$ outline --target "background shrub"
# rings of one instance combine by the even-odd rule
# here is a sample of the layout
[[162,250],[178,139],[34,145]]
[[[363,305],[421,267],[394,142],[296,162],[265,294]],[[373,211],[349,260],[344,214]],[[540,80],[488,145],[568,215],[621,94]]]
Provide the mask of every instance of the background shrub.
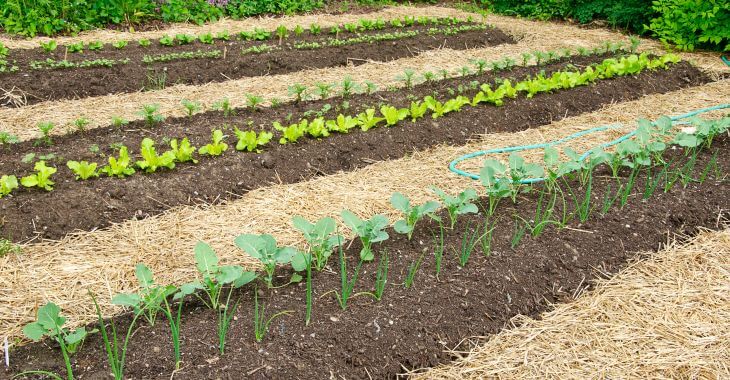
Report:
[[730,0],[655,0],[654,9],[659,15],[650,22],[649,28],[661,40],[675,45],[684,50],[692,50],[698,47],[730,51]]

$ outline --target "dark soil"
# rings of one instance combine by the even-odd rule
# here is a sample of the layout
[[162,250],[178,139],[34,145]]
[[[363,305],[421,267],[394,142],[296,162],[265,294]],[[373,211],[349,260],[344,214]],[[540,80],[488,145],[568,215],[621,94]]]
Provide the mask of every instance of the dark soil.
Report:
[[[593,203],[596,210],[586,223],[568,222],[570,229],[549,229],[534,239],[528,236],[513,247],[516,214],[529,220],[534,214],[537,194],[522,195],[515,206],[505,200],[498,210],[490,256],[486,257],[478,243],[464,269],[458,266],[457,256],[466,232],[473,233],[484,224],[484,215],[461,216],[454,230],[446,230],[444,256],[440,276],[435,275],[434,234],[438,234],[438,227],[425,221],[419,224],[411,241],[389,229],[390,240],[376,247],[377,257],[388,251],[390,259],[388,283],[382,301],[377,302],[366,296],[352,298],[346,311],[340,309],[331,292],[339,288],[338,264],[335,257],[330,260],[331,269],[315,274],[313,281],[314,297],[313,320],[309,327],[304,324],[304,283],[275,290],[259,290],[268,315],[287,310],[292,314],[275,319],[263,343],[255,343],[252,326],[253,298],[251,287],[234,293],[243,300],[228,336],[225,356],[217,353],[216,314],[193,302],[185,306],[182,330],[183,369],[173,376],[177,379],[291,379],[312,378],[383,379],[394,378],[404,370],[432,366],[453,360],[444,349],[454,347],[464,339],[476,336],[487,337],[502,330],[510,319],[519,314],[537,317],[553,303],[567,301],[578,291],[591,286],[593,279],[619,271],[636,253],[657,250],[674,234],[691,235],[700,227],[719,228],[728,216],[730,183],[727,179],[730,161],[719,160],[718,177],[683,187],[679,184],[665,194],[661,188],[649,200],[641,200],[646,176],[640,176],[629,202],[622,210],[616,206],[603,215],[598,212],[609,184],[615,190],[617,184],[602,168],[594,178]],[[168,379],[174,367],[169,332],[162,318],[155,327],[143,326],[136,331],[130,343],[126,378]],[[11,369],[4,374],[37,369],[63,371],[59,352],[47,342],[18,348],[11,353]],[[78,379],[99,379],[108,376],[100,338],[97,333],[89,338],[74,359]],[[693,175],[697,179],[713,155],[725,156],[730,148],[730,140],[727,136],[717,139],[712,150],[700,153]],[[377,261],[363,266],[356,291],[370,291],[373,286]],[[422,256],[423,262],[410,289],[403,286],[410,265]],[[355,242],[346,245],[350,271],[361,246]],[[680,166],[684,164],[683,151],[671,150],[667,159],[678,158]],[[128,317],[121,317],[117,322],[122,329],[128,324]],[[279,282],[283,283],[290,274],[280,273]],[[569,200],[567,208],[571,213],[575,206]],[[569,182],[575,191],[579,186],[574,182]]]
[[[670,69],[643,73],[634,77],[621,77],[548,95],[539,95],[532,99],[519,98],[499,108],[488,106],[465,109],[437,120],[421,119],[417,123],[405,122],[391,128],[380,128],[363,133],[358,130],[345,135],[335,135],[323,140],[308,139],[293,145],[279,145],[276,140],[266,147],[263,153],[238,154],[232,147],[223,156],[213,159],[204,159],[197,165],[179,165],[174,171],[164,171],[151,175],[135,175],[123,180],[107,177],[91,181],[75,181],[71,172],[64,167],[66,159],[106,162],[89,151],[90,145],[97,145],[102,152],[110,152],[110,144],[122,142],[131,147],[137,147],[143,136],[155,138],[188,136],[197,147],[210,140],[210,130],[231,123],[224,116],[208,114],[190,119],[173,120],[170,127],[159,128],[160,134],[138,123],[128,129],[111,133],[103,129],[91,131],[87,140],[77,135],[62,138],[50,149],[36,149],[37,157],[53,151],[57,157],[55,164],[60,167],[55,179],[57,188],[51,192],[23,190],[3,199],[0,203],[4,224],[0,224],[0,235],[14,241],[23,241],[34,237],[59,238],[74,230],[91,230],[133,218],[143,218],[182,204],[212,203],[235,198],[237,194],[274,183],[292,183],[322,175],[361,168],[376,161],[394,159],[441,144],[460,145],[480,134],[523,130],[566,117],[596,110],[607,104],[635,99],[650,93],[661,93],[707,82],[707,77],[688,64],[680,63]],[[23,173],[31,169],[31,164],[20,164],[20,158],[33,149],[28,142],[0,155],[0,173]],[[409,105],[409,96],[401,91],[350,99],[350,111],[379,101],[378,97],[385,96],[382,100],[399,105]],[[254,112],[239,117],[270,129],[271,122],[287,112],[301,112],[297,105],[290,105],[278,109]],[[414,89],[418,97],[456,85],[453,81],[448,84],[423,84]],[[535,68],[519,68],[509,75],[519,77],[534,72]],[[475,78],[463,78],[461,83],[465,85]],[[477,78],[480,82],[490,82],[493,78]],[[229,145],[235,146],[233,138],[229,138]],[[546,69],[556,71],[557,65]]]
[[[176,84],[198,85],[248,77],[289,73],[309,69],[363,64],[370,60],[383,62],[416,55],[424,51],[443,47],[460,50],[516,42],[497,28],[480,31],[469,31],[450,36],[438,34],[431,36],[424,32],[431,26],[420,26],[411,28],[391,28],[365,34],[384,33],[389,31],[422,30],[418,36],[390,41],[306,50],[293,49],[294,41],[320,41],[328,39],[330,35],[313,36],[306,34],[298,38],[285,39],[287,44],[283,50],[257,54],[241,54],[240,50],[263,42],[227,41],[217,41],[213,46],[197,42],[189,45],[170,47],[157,45],[146,48],[130,43],[126,48],[119,50],[109,47],[96,52],[86,50],[83,54],[69,54],[69,60],[77,61],[101,58],[116,59],[132,59],[129,64],[117,65],[111,68],[99,67],[64,70],[22,70],[16,73],[0,76],[0,88],[10,89],[15,88],[26,93],[27,105],[49,100],[90,97],[118,93],[157,89]],[[143,56],[182,52],[225,50],[227,54],[218,59],[187,59],[147,65],[142,63]],[[27,67],[31,60],[46,60],[50,55],[38,49],[26,50],[14,50],[9,62],[15,60],[20,67]],[[64,59],[65,51],[58,51],[51,54],[58,60]],[[272,39],[263,43],[276,46],[279,41]]]

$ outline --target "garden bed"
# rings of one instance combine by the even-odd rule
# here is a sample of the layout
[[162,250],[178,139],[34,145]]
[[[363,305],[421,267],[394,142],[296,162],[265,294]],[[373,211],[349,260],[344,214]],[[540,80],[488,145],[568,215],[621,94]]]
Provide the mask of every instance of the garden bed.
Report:
[[[160,46],[157,41],[147,48],[132,44],[118,50],[108,45],[98,51],[85,51],[81,54],[62,51],[46,53],[39,49],[12,50],[8,59],[22,69],[14,73],[0,75],[0,88],[19,94],[23,93],[26,105],[52,100],[81,98],[109,94],[161,89],[174,84],[198,85],[248,77],[289,73],[309,69],[361,64],[370,61],[384,62],[416,55],[427,50],[446,48],[458,50],[498,45],[516,42],[500,30],[489,27],[484,30],[465,29],[448,35],[451,26],[435,26],[436,32],[429,32],[431,25],[399,28],[389,28],[360,34],[346,33],[337,40],[347,41],[348,36],[389,38],[370,42],[366,41],[340,46],[332,46],[327,44],[334,36],[305,36],[285,38],[281,46],[273,35],[267,42],[227,41],[215,40],[212,45],[194,41],[184,45]],[[111,66],[61,69],[29,69],[32,62],[45,62],[46,59],[75,63],[108,60]],[[191,57],[173,59],[173,54],[190,53]],[[313,43],[321,44],[318,48],[295,47]],[[264,46],[266,50],[256,52],[248,49]],[[477,27],[479,24],[463,23],[463,27]],[[142,63],[148,59],[172,60]]]
[[[651,93],[661,93],[708,82],[708,78],[687,63],[679,63],[666,70],[646,71],[636,75],[598,81],[593,85],[508,101],[504,107],[471,107],[437,120],[422,119],[415,123],[405,121],[393,127],[375,129],[365,132],[356,129],[348,134],[336,134],[322,140],[308,139],[293,145],[268,144],[262,153],[227,152],[215,159],[202,158],[198,165],[181,164],[175,170],[147,175],[139,174],[125,179],[103,178],[88,182],[75,180],[71,172],[62,167],[56,178],[56,189],[49,193],[32,190],[20,191],[0,203],[5,222],[0,227],[0,234],[17,242],[34,237],[59,238],[74,230],[91,230],[133,218],[144,218],[183,204],[213,203],[236,198],[238,194],[276,182],[291,183],[322,175],[360,168],[377,161],[397,158],[441,144],[459,145],[484,133],[520,131],[566,117],[592,111],[613,102],[632,100]],[[242,112],[238,117],[227,117],[216,111],[172,120],[159,129],[148,128],[141,122],[135,122],[120,130],[105,128],[58,138],[51,148],[34,148],[31,141],[0,153],[0,173],[20,173],[32,169],[32,164],[20,162],[24,155],[33,152],[37,158],[53,153],[59,159],[99,161],[99,157],[114,153],[110,145],[121,143],[135,148],[145,136],[160,140],[187,136],[197,147],[209,140],[211,129],[227,125],[266,127],[290,114],[301,115],[308,110],[317,110],[332,100],[324,100],[298,104],[294,103],[277,108]],[[465,87],[467,96],[476,91],[467,89],[471,81],[493,82],[492,73],[418,85],[410,92],[388,92],[354,96],[348,100],[350,112],[356,112],[380,102],[406,107],[413,98],[438,92],[444,95],[449,88]],[[565,67],[566,61],[543,67],[518,68],[498,76],[520,78],[545,70],[549,73]],[[598,61],[598,57],[573,58],[572,65],[580,67]],[[97,153],[91,153],[90,147],[96,147]],[[338,111],[333,106],[330,116]]]
[[[598,277],[603,277],[620,269],[638,252],[654,251],[667,241],[667,234],[691,235],[700,227],[717,228],[728,216],[730,183],[727,176],[730,162],[716,158],[728,154],[730,139],[724,136],[713,141],[712,149],[699,152],[691,178],[700,178],[709,167],[704,183],[690,181],[685,188],[680,183],[664,194],[661,185],[653,196],[641,200],[647,182],[642,170],[628,203],[623,208],[613,207],[604,214],[598,214],[608,189],[615,193],[616,182],[604,168],[593,176],[594,213],[585,223],[569,222],[568,228],[557,230],[550,228],[535,238],[526,236],[515,244],[515,214],[530,220],[535,213],[536,193],[522,195],[514,206],[505,199],[496,214],[498,223],[494,232],[489,256],[483,255],[479,243],[465,266],[460,266],[456,257],[464,242],[464,232],[472,233],[484,224],[484,215],[462,215],[453,230],[445,229],[444,256],[440,275],[435,277],[434,248],[439,229],[433,222],[421,222],[411,241],[389,229],[390,240],[374,248],[378,253],[388,252],[390,259],[388,281],[382,301],[377,302],[366,296],[352,298],[347,310],[341,310],[331,291],[340,288],[339,275],[328,270],[314,274],[314,318],[309,326],[304,325],[304,283],[274,290],[258,290],[269,314],[289,310],[293,313],[275,319],[264,341],[259,344],[254,343],[251,289],[234,293],[243,300],[228,336],[226,354],[220,357],[217,350],[216,319],[214,313],[198,304],[190,303],[184,309],[182,331],[182,367],[174,378],[226,377],[233,370],[250,378],[346,377],[355,379],[392,378],[408,369],[432,366],[453,359],[444,351],[473,336],[486,337],[499,331],[517,313],[534,317],[548,308],[548,303],[568,300]],[[137,330],[130,343],[126,378],[168,378],[174,367],[168,327],[161,321],[153,328],[145,326]],[[40,342],[19,348],[11,352],[11,373],[38,369],[63,371],[57,352]],[[80,378],[96,378],[108,375],[100,338],[97,334],[88,338],[74,359],[76,375]],[[363,266],[356,291],[372,291],[377,261]],[[671,149],[664,159],[675,162],[676,168],[682,168],[688,160],[681,149]],[[424,257],[411,288],[403,287],[410,265]],[[345,245],[348,258],[357,257],[361,247],[357,241]],[[125,316],[117,320],[121,328],[129,322]],[[581,188],[576,181],[568,181],[573,190]],[[284,283],[289,274],[280,273],[279,283]],[[571,211],[577,206],[568,201],[567,210]],[[714,159],[718,167],[708,166]]]

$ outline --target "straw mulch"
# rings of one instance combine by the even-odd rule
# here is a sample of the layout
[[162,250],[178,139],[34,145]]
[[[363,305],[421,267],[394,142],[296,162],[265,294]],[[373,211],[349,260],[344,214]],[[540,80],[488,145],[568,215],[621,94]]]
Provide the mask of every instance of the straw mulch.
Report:
[[[75,129],[73,122],[82,116],[90,120],[89,129],[108,125],[113,116],[119,116],[129,120],[139,120],[142,104],[160,104],[160,114],[167,116],[184,116],[186,111],[181,105],[181,99],[197,100],[206,109],[210,109],[213,103],[225,97],[229,98],[234,107],[245,106],[245,94],[254,94],[267,98],[292,99],[287,89],[293,82],[311,86],[317,82],[339,82],[348,75],[361,82],[368,80],[378,85],[382,89],[392,86],[402,87],[404,83],[395,79],[405,68],[411,68],[419,72],[447,69],[453,73],[474,59],[484,59],[488,61],[509,57],[519,60],[523,52],[556,50],[566,48],[574,49],[579,46],[590,48],[600,46],[606,41],[629,41],[626,36],[603,29],[582,29],[572,26],[509,18],[503,16],[489,15],[487,21],[519,39],[518,44],[463,51],[455,51],[448,49],[426,51],[413,58],[406,58],[387,63],[371,62],[359,66],[311,70],[282,75],[247,78],[199,86],[177,85],[158,91],[103,96],[72,100],[49,101],[25,107],[0,109],[0,130],[14,134],[22,140],[38,138],[37,123],[50,121],[57,125],[52,134],[64,134]],[[407,15],[433,15],[465,17],[471,14],[453,8],[431,7],[421,7],[415,8],[397,7],[388,9],[366,16],[387,15],[392,18]],[[730,71],[719,59],[718,54],[704,53],[684,53],[683,58],[691,61],[713,76]],[[660,51],[661,47],[656,41],[644,40],[642,46],[644,50]],[[290,19],[303,20],[311,16],[297,16]],[[334,21],[341,20],[340,16],[332,16]],[[306,25],[305,21],[296,21]]]
[[[195,275],[192,247],[199,239],[211,243],[225,261],[253,267],[256,262],[233,245],[234,237],[242,233],[271,233],[281,244],[300,245],[303,239],[290,226],[292,215],[300,215],[312,220],[325,216],[336,216],[345,207],[362,216],[384,213],[392,217],[396,212],[389,206],[389,196],[397,190],[418,203],[432,199],[433,195],[427,190],[431,184],[453,193],[478,184],[451,174],[447,169],[448,163],[457,156],[473,151],[517,144],[529,144],[553,140],[597,125],[620,122],[630,123],[638,117],[657,117],[662,114],[677,114],[723,102],[730,103],[730,80],[661,95],[651,95],[635,101],[611,105],[601,111],[570,118],[539,128],[518,133],[492,134],[463,147],[442,147],[397,160],[376,163],[361,170],[333,175],[297,184],[272,186],[253,191],[225,205],[178,208],[160,216],[138,221],[130,221],[99,231],[78,233],[58,242],[45,242],[24,246],[22,254],[0,258],[0,336],[18,337],[23,325],[32,319],[37,306],[49,301],[60,304],[72,325],[94,320],[94,311],[86,293],[86,288],[98,292],[103,313],[109,316],[120,310],[109,304],[109,299],[118,292],[135,291],[134,265],[143,261],[152,269],[160,283],[179,283],[191,280]],[[572,143],[571,147],[582,150],[614,137],[620,132],[614,131],[607,134],[595,134]],[[542,152],[524,155],[528,158],[539,158]],[[479,162],[466,163],[476,168]]]
[[512,328],[491,337],[489,341],[467,353],[454,353],[462,358],[450,365],[418,372],[411,379],[701,379],[730,379],[730,229],[717,232],[705,231],[684,245],[672,244],[665,249],[637,261],[614,277],[598,282],[596,290],[584,293],[571,303],[561,304],[538,320],[520,316],[512,320]]

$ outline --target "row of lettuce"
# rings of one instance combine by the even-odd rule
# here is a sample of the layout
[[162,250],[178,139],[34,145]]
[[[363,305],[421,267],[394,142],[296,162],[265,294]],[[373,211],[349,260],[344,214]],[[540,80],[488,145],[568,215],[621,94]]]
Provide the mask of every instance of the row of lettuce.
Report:
[[[251,31],[243,31],[233,35],[227,31],[219,32],[215,34],[207,32],[196,35],[181,33],[174,35],[164,35],[155,42],[148,39],[141,39],[136,42],[140,47],[145,48],[154,45],[164,47],[188,45],[213,45],[218,41],[228,42],[232,40],[249,41],[259,41],[278,40],[278,45],[264,44],[241,48],[242,53],[265,52],[282,48],[283,42],[296,37],[290,44],[296,49],[310,49],[409,38],[422,33],[416,26],[432,26],[424,31],[430,35],[452,35],[473,30],[484,30],[488,26],[481,24],[473,24],[471,17],[464,20],[448,17],[405,16],[388,22],[382,19],[361,19],[355,23],[345,23],[324,29],[317,24],[311,24],[307,30],[300,25],[290,29],[282,24],[273,31],[257,28]],[[110,67],[114,65],[130,63],[128,59],[97,58],[77,61],[69,60],[69,54],[82,55],[85,50],[96,51],[107,49],[121,50],[130,45],[129,41],[121,40],[105,45],[102,41],[82,42],[60,45],[55,40],[39,41],[40,48],[47,53],[53,55],[60,47],[63,51],[63,58],[50,57],[44,60],[31,61],[29,67],[34,70],[45,69],[96,67]],[[220,58],[224,53],[222,49],[208,50],[199,50],[180,53],[166,53],[144,56],[143,63],[164,62],[174,59],[209,58]],[[14,73],[21,69],[14,60],[8,60],[12,51],[0,42],[0,73]],[[324,34],[332,36],[309,42],[304,38],[307,34],[316,37]],[[376,33],[385,29],[389,25],[396,31],[384,33]],[[231,49],[236,45],[226,44],[226,49]]]
[[[640,173],[647,173],[643,198],[648,199],[659,187],[668,193],[677,183],[704,182],[712,170],[718,171],[717,153],[704,169],[699,177],[695,177],[695,162],[701,149],[710,148],[715,137],[730,130],[730,117],[712,120],[691,118],[680,131],[669,117],[662,117],[656,121],[639,120],[633,137],[618,144],[612,154],[599,147],[581,155],[567,148],[563,151],[564,161],[556,147],[545,148],[542,163],[529,163],[516,152],[509,156],[508,165],[497,159],[486,159],[480,172],[484,202],[479,202],[479,191],[471,188],[453,196],[433,186],[432,191],[440,199],[414,205],[404,194],[394,193],[389,201],[401,216],[392,226],[393,230],[411,240],[418,224],[427,218],[438,224],[438,232],[433,232],[435,273],[438,278],[442,268],[445,230],[454,230],[461,215],[482,213],[485,228],[467,224],[461,248],[455,252],[459,267],[465,267],[471,255],[480,244],[485,256],[491,255],[492,234],[499,219],[495,212],[501,199],[518,203],[518,194],[538,192],[535,216],[515,230],[511,244],[515,248],[527,230],[535,238],[549,226],[565,228],[571,220],[586,221],[594,210],[593,175],[599,167],[606,166],[618,182],[615,196],[609,187],[599,211],[604,214],[617,204],[623,209],[634,190]],[[331,256],[337,252],[341,288],[330,292],[342,310],[347,310],[350,298],[365,294],[380,302],[391,280],[388,276],[389,258],[387,250],[380,250],[374,285],[369,291],[355,293],[363,263],[374,262],[376,247],[391,239],[387,230],[391,223],[385,215],[378,214],[364,220],[348,210],[343,210],[339,216],[361,246],[355,269],[348,269],[345,239],[335,219],[328,217],[312,222],[296,215],[291,222],[306,242],[305,249],[279,245],[271,234],[242,234],[233,241],[246,254],[260,262],[261,273],[246,270],[238,265],[222,265],[214,250],[205,242],[198,242],[193,250],[199,278],[179,286],[156,284],[152,271],[142,263],[137,264],[135,273],[139,283],[138,292],[117,294],[110,302],[132,311],[132,319],[125,334],[118,334],[114,320],[105,321],[95,296],[90,293],[98,315],[98,327],[111,371],[116,379],[123,379],[128,342],[142,318],[153,327],[159,314],[164,315],[169,323],[176,371],[182,362],[180,333],[183,301],[192,296],[216,313],[218,322],[217,347],[221,355],[225,354],[226,338],[239,307],[241,296],[231,303],[234,290],[253,283],[253,334],[257,343],[264,340],[273,319],[295,313],[289,309],[269,316],[259,302],[257,279],[270,289],[306,280],[304,322],[307,326],[312,319],[313,301],[313,272],[329,270]],[[48,303],[38,309],[36,321],[24,326],[23,333],[35,342],[47,336],[59,344],[66,368],[66,378],[74,379],[71,357],[80,347],[89,333],[83,326],[74,330],[66,328],[60,307],[53,303]],[[410,289],[426,253],[409,266],[402,285]],[[664,155],[674,144],[684,147],[684,162]],[[279,284],[282,272],[293,273],[285,283]],[[42,371],[31,371],[26,373],[46,374],[61,378],[58,374]],[[543,182],[543,186],[533,185],[536,178]],[[624,184],[622,177],[628,170],[628,179]],[[567,210],[569,203],[576,208],[572,211]]]
[[[472,99],[461,94],[443,102],[429,95],[418,101],[412,101],[409,108],[399,108],[389,105],[380,106],[379,113],[374,109],[367,109],[356,115],[339,114],[334,120],[321,117],[303,119],[296,123],[286,125],[278,121],[273,123],[273,128],[279,135],[279,145],[296,143],[305,136],[317,139],[325,138],[334,134],[344,134],[356,129],[367,131],[381,126],[392,127],[407,119],[414,122],[428,115],[434,120],[453,112],[459,112],[465,107],[475,107],[485,104],[502,106],[505,100],[524,96],[530,98],[540,93],[545,93],[587,85],[603,79],[636,74],[647,69],[664,69],[679,61],[679,56],[670,53],[653,59],[646,54],[604,59],[600,64],[589,66],[582,70],[556,72],[547,77],[541,75],[514,83],[509,80],[504,80],[494,88],[488,84],[481,84],[478,92]],[[100,166],[95,162],[69,160],[66,165],[76,176],[76,180],[88,180],[103,175],[122,178],[138,172],[153,173],[161,169],[174,169],[178,163],[197,163],[196,153],[200,156],[216,157],[221,155],[229,149],[223,130],[217,129],[212,132],[211,142],[198,148],[192,146],[188,138],[170,140],[170,149],[158,153],[154,140],[147,138],[143,139],[140,149],[141,160],[133,161],[126,146],[120,146],[118,155],[109,157],[106,165]],[[52,191],[54,184],[52,177],[59,169],[47,165],[43,159],[35,163],[34,172],[19,179],[13,175],[1,175],[0,180],[0,197],[6,196],[21,186]],[[243,131],[236,127],[233,131],[237,139],[235,150],[243,152],[258,152],[275,137],[273,131]],[[154,123],[154,114],[150,118]]]

